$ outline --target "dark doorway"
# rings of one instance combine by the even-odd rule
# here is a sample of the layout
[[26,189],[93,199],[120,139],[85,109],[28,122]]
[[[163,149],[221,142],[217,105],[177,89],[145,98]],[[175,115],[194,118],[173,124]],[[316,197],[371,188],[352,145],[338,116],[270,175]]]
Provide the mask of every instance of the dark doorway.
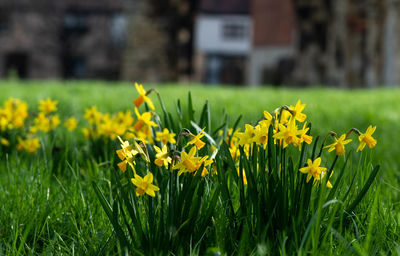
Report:
[[245,66],[247,61],[245,56],[237,56],[221,55],[211,54],[207,56],[207,68],[205,77],[204,82],[211,84],[220,84],[239,85],[243,85],[245,82]]
[[63,64],[64,70],[64,77],[67,78],[81,79],[87,77],[87,70],[85,58],[80,56],[66,56],[64,59],[64,66]]
[[27,78],[28,72],[28,56],[26,53],[22,52],[14,52],[6,54],[5,59],[5,67],[6,75],[8,75],[14,72],[20,78]]

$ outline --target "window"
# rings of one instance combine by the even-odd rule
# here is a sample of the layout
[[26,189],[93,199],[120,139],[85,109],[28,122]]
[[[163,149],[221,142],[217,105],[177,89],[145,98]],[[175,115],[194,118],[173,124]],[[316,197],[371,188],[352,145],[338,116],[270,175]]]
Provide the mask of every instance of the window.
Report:
[[114,46],[122,48],[123,47],[125,42],[126,28],[127,23],[126,18],[124,14],[114,14],[111,19],[110,30],[111,40]]
[[248,35],[247,28],[246,24],[245,24],[238,22],[226,22],[223,26],[223,37],[224,39],[233,40],[241,40],[246,39],[247,35]]
[[64,29],[68,31],[68,32],[77,33],[84,33],[88,31],[88,16],[86,13],[82,12],[72,11],[68,11],[70,12],[67,12],[64,18]]

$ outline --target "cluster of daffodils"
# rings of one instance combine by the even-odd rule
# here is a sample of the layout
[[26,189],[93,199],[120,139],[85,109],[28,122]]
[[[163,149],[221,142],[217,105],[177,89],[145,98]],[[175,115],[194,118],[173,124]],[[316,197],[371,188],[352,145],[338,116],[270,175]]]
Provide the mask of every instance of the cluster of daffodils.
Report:
[[[306,105],[299,100],[295,106],[284,106],[275,110],[272,114],[265,110],[262,120],[257,123],[257,125],[245,124],[245,131],[240,133],[240,129],[233,132],[231,128],[227,135],[226,141],[228,145],[232,158],[237,163],[237,170],[239,174],[239,157],[240,155],[239,146],[243,146],[243,151],[248,155],[249,151],[253,145],[261,146],[265,149],[268,142],[268,132],[273,132],[274,145],[278,144],[284,149],[292,145],[300,150],[303,143],[311,144],[313,139],[308,133],[309,129],[305,121],[307,116],[303,112]],[[367,144],[369,148],[374,148],[377,142],[372,136],[376,127],[369,126],[365,133],[360,132],[358,129],[352,128],[347,133],[340,136],[333,132],[329,132],[325,138],[324,143],[329,137],[329,135],[333,136],[334,142],[324,147],[329,152],[335,151],[338,156],[345,154],[345,145],[353,141],[348,137],[353,133],[357,134],[360,143],[356,151],[362,151]],[[307,174],[307,183],[313,178],[314,184],[318,184],[326,173],[327,168],[320,166],[321,162],[321,158],[319,157],[313,160],[308,158],[307,164],[304,168],[300,168],[300,172]],[[247,181],[245,173],[243,171],[243,180],[245,185],[247,185]],[[330,189],[332,186],[328,180],[327,185]]]
[[[153,147],[155,152],[153,159],[155,166],[174,172],[179,176],[185,173],[189,173],[194,175],[199,171],[204,178],[208,173],[214,161],[207,155],[200,155],[201,150],[207,143],[203,140],[205,135],[204,130],[199,131],[196,135],[184,128],[179,134],[175,141],[176,134],[166,128],[162,129],[152,119],[154,112],[146,112],[140,113],[138,109],[143,103],[147,103],[147,109],[155,110],[154,105],[148,95],[155,90],[144,90],[142,85],[135,84],[139,97],[133,101],[135,106],[136,122],[131,118],[126,118],[128,127],[132,123],[132,128],[124,128],[119,132],[114,131],[121,143],[121,149],[117,150],[117,154],[121,161],[118,166],[124,173],[129,165],[134,173],[134,177],[131,181],[136,187],[137,196],[147,194],[154,197],[159,188],[153,184],[153,175],[149,170],[151,166],[147,147]],[[307,116],[303,112],[306,105],[299,100],[295,106],[284,106],[272,112],[265,111],[262,118],[256,125],[246,124],[244,131],[229,129],[225,137],[221,142],[227,143],[232,158],[236,164],[238,175],[240,177],[239,165],[241,152],[248,156],[251,149],[255,146],[265,149],[268,144],[268,138],[273,138],[273,143],[284,150],[291,145],[301,150],[303,143],[311,144],[314,138],[309,135],[309,128],[306,121]],[[353,127],[348,133],[338,136],[332,131],[325,137],[324,144],[331,134],[333,138],[333,143],[324,147],[329,152],[336,151],[337,156],[345,155],[345,146],[352,141],[349,137],[353,133],[357,134],[360,143],[356,151],[362,151],[367,144],[371,148],[377,144],[372,135],[376,127],[370,126],[364,134]],[[320,166],[322,161],[321,156],[314,159],[307,159],[307,165],[298,170],[307,175],[306,181],[308,182],[312,179],[315,185],[319,184],[327,172],[327,168]],[[137,158],[145,160],[148,170],[140,172],[146,176],[142,177],[138,174],[135,166]],[[92,123],[103,120],[102,115],[92,109],[86,116],[90,117]],[[188,137],[190,140],[182,145],[179,141],[183,137]],[[243,183],[247,185],[246,173],[242,170]],[[218,152],[216,145],[210,145],[209,150]],[[332,184],[327,180],[327,187],[332,188]],[[219,137],[223,134],[223,130],[219,130]],[[127,140],[123,140],[118,136],[124,136]],[[133,140],[133,144],[128,143],[129,139]]]
[[30,132],[35,133],[42,131],[46,133],[47,133],[55,129],[60,123],[60,119],[58,114],[56,114],[58,102],[52,100],[48,98],[48,99],[39,101],[39,112],[36,117],[33,121],[33,124],[30,128]]
[[8,130],[16,129],[21,128],[24,126],[25,119],[27,118],[28,114],[28,107],[27,103],[22,101],[19,99],[10,98],[9,100],[5,101],[2,108],[0,108],[0,128],[1,132],[5,132]]
[[[175,171],[178,176],[187,173],[195,175],[198,171],[203,178],[209,173],[210,166],[214,161],[207,155],[202,155],[198,152],[207,144],[202,139],[204,136],[204,129],[200,131],[196,135],[185,129],[180,132],[177,139],[175,133],[166,128],[161,129],[152,119],[155,114],[154,112],[139,112],[139,107],[145,102],[150,110],[155,110],[154,105],[148,95],[155,90],[144,91],[142,85],[136,84],[135,85],[139,95],[133,102],[135,106],[136,121],[132,123],[132,127],[128,128],[125,133],[116,135],[121,144],[121,149],[117,150],[116,153],[121,161],[117,166],[124,173],[129,165],[135,176],[130,180],[136,187],[136,194],[140,196],[147,194],[154,197],[159,188],[153,184],[153,174],[148,170],[137,170],[136,165],[137,160],[145,162],[149,170],[151,163],[148,151],[148,147],[152,147],[155,153],[152,161],[160,170],[167,171]],[[184,137],[188,138],[187,143],[183,144],[178,142],[184,140]],[[144,177],[137,173],[146,173]],[[127,140],[123,140],[120,136],[124,136]],[[128,140],[133,140],[132,145]]]
[[[56,113],[58,101],[49,99],[39,101],[38,113],[29,114],[28,109],[28,104],[20,99],[11,98],[4,102],[3,106],[0,110],[0,142],[3,147],[12,147],[14,142],[16,150],[24,151],[31,154],[36,153],[40,146],[40,134],[51,132],[60,125],[60,116]],[[77,121],[73,116],[65,121],[65,126],[68,131],[74,130],[77,126]],[[33,116],[33,119],[28,118]]]
[[107,139],[115,139],[119,135],[125,134],[127,130],[131,128],[133,121],[131,111],[121,112],[121,111],[114,115],[111,115],[107,113],[102,113],[98,111],[96,106],[94,106],[85,110],[84,118],[89,122],[89,126],[82,129],[84,134],[85,138],[90,139],[106,138]]
[[[369,126],[365,133],[361,133],[358,129],[354,128],[350,129],[346,134],[342,134],[339,138],[335,132],[329,132],[325,138],[326,141],[327,137],[332,134],[334,142],[331,144],[324,147],[324,149],[328,149],[328,152],[336,151],[337,157],[345,154],[345,145],[351,142],[353,140],[348,137],[353,133],[357,134],[359,142],[359,144],[356,151],[358,152],[363,150],[367,144],[369,148],[373,148],[377,143],[376,138],[375,140],[372,136],[376,129],[376,125],[375,127]],[[308,159],[306,167],[300,169],[299,171],[307,175],[307,183],[313,178],[314,180],[314,184],[318,184],[326,173],[326,168],[320,166],[321,162],[321,158],[319,157],[313,161],[310,159]],[[327,187],[332,189],[332,185],[328,179],[327,183]],[[331,176],[333,174],[332,170]]]

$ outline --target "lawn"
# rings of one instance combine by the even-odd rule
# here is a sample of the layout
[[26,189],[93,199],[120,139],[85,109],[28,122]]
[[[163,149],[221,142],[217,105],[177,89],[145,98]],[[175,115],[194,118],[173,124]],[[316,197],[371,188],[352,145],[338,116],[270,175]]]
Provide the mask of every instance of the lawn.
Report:
[[[373,186],[380,194],[369,193],[366,200],[377,204],[375,213],[367,217],[359,215],[357,220],[353,222],[353,228],[358,229],[356,223],[364,223],[356,233],[366,234],[367,241],[355,247],[358,254],[399,253],[400,207],[400,173],[398,169],[400,165],[400,148],[396,142],[400,128],[400,90],[395,88],[367,90],[341,90],[323,87],[300,89],[264,87],[260,88],[247,88],[216,86],[166,84],[162,85],[147,85],[146,88],[155,88],[163,98],[167,110],[176,115],[177,100],[180,99],[184,110],[187,105],[188,92],[191,92],[195,114],[199,115],[204,102],[208,99],[212,114],[211,125],[214,130],[221,121],[225,112],[229,115],[229,126],[233,126],[236,119],[242,114],[240,125],[242,131],[245,123],[255,124],[262,116],[264,110],[272,111],[276,108],[285,105],[295,105],[299,98],[306,106],[307,120],[312,123],[312,136],[320,135],[324,137],[327,132],[334,131],[340,135],[355,127],[364,132],[370,124],[378,126],[374,136],[378,142],[376,147],[371,151],[372,163],[381,165],[381,169]],[[0,174],[0,199],[1,203],[0,230],[0,254],[14,255],[19,253],[30,254],[118,254],[119,246],[107,217],[92,187],[92,182],[97,183],[110,201],[114,199],[111,195],[113,175],[111,173],[116,167],[113,159],[104,159],[100,162],[89,157],[78,148],[70,149],[77,160],[63,165],[65,169],[53,170],[53,159],[44,158],[14,154],[10,157],[1,155]],[[11,97],[19,98],[27,102],[31,111],[37,108],[39,100],[49,97],[59,101],[58,106],[60,115],[75,116],[80,123],[84,123],[83,116],[84,110],[94,105],[102,112],[116,112],[122,110],[133,109],[132,100],[138,96],[132,83],[109,83],[98,81],[66,82],[50,81],[1,81],[0,86],[0,103]],[[77,129],[69,139],[83,141],[83,134]],[[152,93],[151,97],[155,103],[157,111],[161,109],[156,95]],[[337,252],[345,252],[352,244],[346,244]],[[341,238],[350,240],[350,235]],[[371,232],[377,233],[372,239]],[[348,249],[347,254],[355,252]]]

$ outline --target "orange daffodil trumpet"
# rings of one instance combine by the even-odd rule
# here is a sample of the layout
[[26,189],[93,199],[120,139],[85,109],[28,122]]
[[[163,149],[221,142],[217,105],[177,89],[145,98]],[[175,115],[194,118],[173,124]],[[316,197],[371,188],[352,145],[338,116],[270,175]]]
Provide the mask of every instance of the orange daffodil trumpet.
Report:
[[142,103],[146,102],[150,108],[150,109],[155,110],[155,109],[154,105],[149,97],[146,97],[153,91],[152,89],[148,91],[144,90],[143,86],[141,84],[135,83],[135,87],[137,91],[139,94],[138,98],[137,98],[133,101],[134,105],[138,108],[140,107]]
[[205,128],[204,128],[196,135],[194,135],[190,133],[189,136],[191,137],[191,141],[190,141],[185,145],[187,146],[192,145],[194,144],[199,150],[205,146],[205,143],[200,139],[204,136],[204,132]]

